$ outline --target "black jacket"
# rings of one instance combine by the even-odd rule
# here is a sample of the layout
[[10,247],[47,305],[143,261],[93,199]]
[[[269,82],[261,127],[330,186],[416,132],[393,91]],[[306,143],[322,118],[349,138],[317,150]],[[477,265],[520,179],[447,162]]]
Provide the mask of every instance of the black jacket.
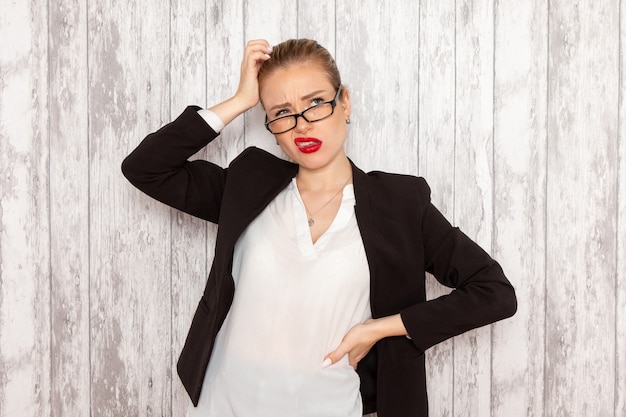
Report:
[[[372,316],[377,318],[400,313],[410,337],[392,337],[380,340],[358,367],[365,413],[377,411],[379,417],[428,416],[425,375],[425,350],[442,341],[471,329],[511,316],[516,310],[515,292],[496,261],[457,228],[453,227],[430,202],[430,190],[424,179],[412,176],[375,172],[365,173],[353,165],[353,182],[356,200],[355,211],[369,266]],[[231,305],[234,289],[231,269],[234,246],[241,234],[250,223],[296,175],[298,166],[256,148],[247,148],[225,169],[203,160],[187,161],[190,157],[218,136],[197,113],[197,107],[188,107],[176,120],[148,136],[123,162],[122,170],[131,183],[147,194],[168,205],[208,221],[219,224],[213,265],[178,363],[178,373],[193,402],[196,406],[216,336]],[[430,272],[444,285],[456,289],[449,294],[426,302],[425,272]]]

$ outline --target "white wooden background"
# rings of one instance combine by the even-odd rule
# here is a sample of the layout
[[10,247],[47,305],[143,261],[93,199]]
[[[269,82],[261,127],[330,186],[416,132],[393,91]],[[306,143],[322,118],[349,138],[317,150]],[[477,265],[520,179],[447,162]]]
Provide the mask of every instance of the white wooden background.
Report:
[[[334,53],[354,100],[348,152],[362,168],[424,175],[432,186],[434,201],[447,216],[500,260],[518,292],[519,310],[513,319],[460,336],[428,351],[431,416],[483,417],[488,416],[626,416],[626,144],[625,67],[626,2],[615,0],[393,0],[205,0],[58,0],[52,1],[0,0],[0,417],[59,416],[182,416],[188,402],[175,373],[175,363],[211,262],[215,227],[164,207],[141,194],[124,180],[119,169],[122,159],[148,133],[174,118],[188,104],[208,105],[229,96],[236,86],[240,59],[246,40],[263,37],[274,43],[292,37],[315,37]],[[218,143],[209,146],[214,159],[224,165],[247,145],[258,145],[277,153],[276,145],[262,129],[262,111],[255,109],[229,126]],[[445,292],[430,279],[431,296]]]

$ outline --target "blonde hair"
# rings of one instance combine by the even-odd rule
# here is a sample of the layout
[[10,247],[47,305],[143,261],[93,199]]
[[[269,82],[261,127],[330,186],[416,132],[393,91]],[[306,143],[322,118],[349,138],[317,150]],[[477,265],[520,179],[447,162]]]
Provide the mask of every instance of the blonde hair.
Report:
[[306,64],[304,63],[318,64],[327,74],[332,85],[337,89],[342,86],[340,73],[334,59],[327,49],[322,46],[314,40],[308,39],[289,39],[273,47],[273,51],[270,59],[262,64],[259,70],[258,76],[259,84],[270,74],[279,69],[284,69],[295,64]]

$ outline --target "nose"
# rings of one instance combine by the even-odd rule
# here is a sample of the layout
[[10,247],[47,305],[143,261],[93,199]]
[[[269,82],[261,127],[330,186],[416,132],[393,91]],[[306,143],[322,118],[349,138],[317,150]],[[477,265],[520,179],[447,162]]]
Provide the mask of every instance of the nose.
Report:
[[296,119],[296,125],[294,129],[294,130],[299,131],[304,131],[308,130],[311,126],[311,123],[306,120],[303,115],[299,115]]

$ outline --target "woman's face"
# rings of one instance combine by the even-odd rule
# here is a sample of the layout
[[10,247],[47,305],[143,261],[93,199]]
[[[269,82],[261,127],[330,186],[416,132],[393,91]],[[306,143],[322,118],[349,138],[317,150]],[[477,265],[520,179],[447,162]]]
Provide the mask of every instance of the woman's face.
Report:
[[[286,132],[274,135],[281,148],[290,159],[306,170],[317,171],[344,163],[346,158],[343,147],[347,134],[346,120],[350,114],[350,104],[348,91],[343,91],[331,116],[316,122],[309,122],[298,116],[296,127]],[[259,88],[261,101],[270,121],[282,116],[299,113],[308,108],[333,100],[337,91],[326,74],[318,64],[295,64],[286,68],[277,70],[266,76],[262,81]]]

